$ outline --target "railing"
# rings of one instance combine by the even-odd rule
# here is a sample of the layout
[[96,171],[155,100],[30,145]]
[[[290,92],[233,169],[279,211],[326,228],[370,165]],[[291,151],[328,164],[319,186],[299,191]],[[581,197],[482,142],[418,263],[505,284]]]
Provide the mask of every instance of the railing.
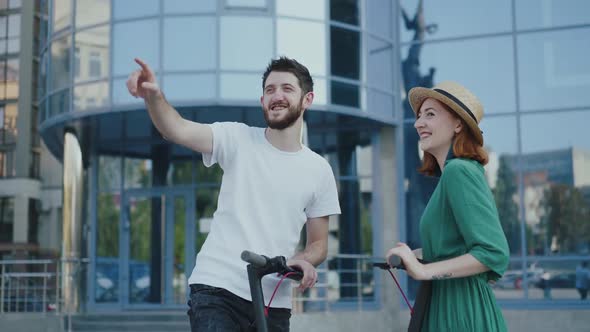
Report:
[[38,260],[0,260],[0,314],[13,313],[61,313],[63,308],[64,301],[61,297],[62,274],[63,266],[59,265],[73,264],[73,276],[67,276],[76,284],[80,274],[80,269],[85,260],[75,259],[70,260],[50,259],[42,259]]
[[293,304],[293,313],[308,312],[329,312],[336,308],[345,306],[350,309],[355,309],[360,312],[376,301],[377,297],[375,290],[375,279],[377,271],[373,268],[372,263],[380,259],[367,255],[341,254],[330,257],[321,265],[317,268],[318,276],[318,281],[313,288],[302,294],[298,291],[294,289]]

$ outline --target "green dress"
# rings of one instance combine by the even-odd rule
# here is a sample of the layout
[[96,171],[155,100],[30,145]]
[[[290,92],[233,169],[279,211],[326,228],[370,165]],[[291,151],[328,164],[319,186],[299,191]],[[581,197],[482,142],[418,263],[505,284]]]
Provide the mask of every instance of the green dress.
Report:
[[491,270],[471,277],[437,280],[433,281],[431,304],[422,331],[453,332],[473,331],[477,332],[490,331],[507,331],[504,319],[488,281],[500,278],[508,266],[509,256],[508,244],[502,230],[494,200],[485,178],[483,167],[476,160],[455,158],[447,161],[439,182],[424,212],[420,222],[420,230],[423,246],[423,257],[426,261],[433,262],[449,259],[469,253]]

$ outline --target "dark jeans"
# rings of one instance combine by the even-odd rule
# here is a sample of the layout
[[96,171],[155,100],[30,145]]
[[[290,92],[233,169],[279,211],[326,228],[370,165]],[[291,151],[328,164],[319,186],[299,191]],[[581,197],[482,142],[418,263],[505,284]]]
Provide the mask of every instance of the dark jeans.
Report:
[[[213,332],[256,331],[255,313],[252,302],[243,299],[224,289],[200,284],[191,284],[190,299],[188,303],[189,309],[187,312],[189,319],[192,332]],[[289,331],[289,320],[291,316],[291,310],[282,308],[271,308],[267,318],[268,330],[280,332]]]
[[578,291],[580,295],[581,299],[581,300],[585,300],[586,299],[588,294],[588,290],[587,288],[585,289],[581,288],[577,288]]

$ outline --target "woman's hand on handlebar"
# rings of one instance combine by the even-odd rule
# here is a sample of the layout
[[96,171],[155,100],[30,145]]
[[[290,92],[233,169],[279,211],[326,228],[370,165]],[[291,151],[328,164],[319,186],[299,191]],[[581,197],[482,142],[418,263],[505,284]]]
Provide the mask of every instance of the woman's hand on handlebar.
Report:
[[407,273],[415,280],[425,280],[425,273],[424,264],[420,263],[414,253],[405,243],[399,242],[395,247],[390,249],[386,254],[386,261],[390,261],[389,260],[391,256],[396,256],[400,257],[403,263]]
[[295,268],[299,270],[303,273],[303,277],[298,288],[300,291],[304,291],[305,289],[313,287],[317,280],[317,272],[314,266],[310,263],[304,260],[296,259],[289,259],[287,262],[287,266]]

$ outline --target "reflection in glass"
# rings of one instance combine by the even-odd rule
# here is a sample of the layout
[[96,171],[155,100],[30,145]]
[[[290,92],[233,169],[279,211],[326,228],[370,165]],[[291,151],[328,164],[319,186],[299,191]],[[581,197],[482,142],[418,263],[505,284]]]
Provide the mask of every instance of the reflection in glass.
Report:
[[[250,17],[234,17],[226,16],[221,18],[220,41],[220,65],[222,70],[234,69],[239,70],[252,70],[263,71],[266,67],[269,61],[273,56],[274,43],[270,42],[274,40],[272,20],[270,18]],[[243,51],[248,49],[248,53]],[[247,25],[248,29],[244,29]]]
[[51,48],[51,83],[49,89],[51,91],[66,87],[70,82],[71,67],[70,62],[70,57],[71,37],[68,36],[63,38],[53,41]]
[[[143,17],[158,14],[160,4],[159,0],[126,0],[122,1],[113,1],[113,14],[115,19],[119,19],[139,17]],[[158,40],[154,38],[153,40]]]
[[74,111],[85,111],[91,109],[104,107],[108,105],[109,89],[109,85],[107,81],[89,84],[79,85],[74,87]]
[[[133,71],[137,69],[137,64],[132,60],[140,54],[142,60],[152,67],[153,70],[157,70],[157,66],[159,62],[159,53],[160,47],[159,42],[159,28],[157,20],[144,20],[115,24],[113,34],[113,75],[122,75],[126,77]],[[143,36],[150,36],[150,43],[144,40]],[[126,3],[126,1],[118,1],[114,3]]]
[[113,101],[113,105],[116,105],[132,103],[136,103],[141,102],[131,95],[128,91],[126,85],[127,77],[124,78],[116,79],[112,80],[112,87]]
[[314,82],[314,97],[312,107],[320,105],[326,105],[327,103],[327,83],[326,79],[317,78],[312,75]]
[[522,160],[525,203],[525,217],[527,228],[527,248],[531,254],[541,255],[564,254],[583,254],[590,251],[590,204],[588,198],[590,194],[590,177],[587,171],[590,167],[590,144],[586,137],[587,123],[590,119],[590,111],[566,112],[521,116],[523,153]]
[[165,91],[167,99],[171,101],[188,100],[195,100],[212,99],[216,97],[216,76],[213,74],[169,74],[164,76],[163,81],[163,91]]
[[262,9],[266,8],[267,4],[267,0],[225,0],[225,5],[229,8],[233,7],[242,8],[257,8]]
[[19,96],[19,74],[20,70],[19,65],[19,58],[11,58],[13,59],[8,59],[4,62],[0,62],[0,66],[6,66],[4,71],[6,75],[4,80],[0,80],[0,90],[2,93],[2,98],[11,99],[17,99]]
[[70,112],[70,90],[67,89],[59,91],[50,97],[49,112],[50,116],[52,116],[66,112]]
[[[288,0],[276,0],[276,11],[277,15],[282,15],[294,17],[299,17],[320,20],[326,20],[325,5],[326,0],[300,0],[296,1]],[[313,8],[313,11],[308,9]]]
[[109,66],[109,62],[110,42],[109,38],[110,26],[95,28],[76,33],[75,42],[75,80],[76,82],[99,78],[108,76]]
[[206,183],[209,184],[217,184],[221,183],[221,180],[223,172],[220,167],[216,164],[210,167],[205,167],[202,160],[197,160],[196,165],[196,171],[197,181],[202,184]]
[[175,196],[173,202],[174,224],[173,251],[173,278],[172,282],[173,294],[173,303],[178,304],[183,304],[186,302],[187,286],[187,277],[185,274],[185,264],[192,264],[193,262],[186,261],[185,252],[185,244],[186,232],[185,228],[186,218],[186,198],[183,196]]
[[217,8],[217,0],[201,0],[197,1],[191,0],[167,0],[163,2],[164,6],[164,13],[168,13],[183,14],[196,12],[203,13],[215,12]]
[[111,194],[98,194],[97,211],[96,252],[96,260],[95,291],[94,298],[96,302],[117,302],[119,298],[119,219],[121,208],[119,193]]
[[71,23],[72,9],[72,0],[54,0],[52,8],[53,8],[53,29],[52,33],[55,34],[61,30],[65,29],[70,27]]
[[245,100],[254,102],[258,102],[259,98],[262,94],[261,74],[221,74],[221,85],[220,97],[223,99],[232,99]]
[[518,56],[520,105],[523,110],[530,110],[585,106],[590,105],[590,95],[588,91],[590,87],[590,66],[586,56],[590,51],[590,28],[565,30],[519,35],[517,40],[518,44]]
[[510,31],[512,27],[512,21],[511,0],[501,0],[492,2],[482,1],[465,1],[459,0],[443,1],[432,1],[424,2],[423,10],[419,16],[415,14],[421,11],[423,0],[402,1],[401,8],[403,20],[400,20],[401,41],[405,42],[413,40],[412,27],[422,23],[426,28],[428,33],[424,36],[426,40],[437,38],[449,38],[461,36],[506,32]]
[[8,38],[13,37],[19,37],[20,35],[21,19],[21,14],[13,14],[8,16],[8,30],[6,35]]
[[[425,74],[429,72],[433,76],[434,84],[447,80],[457,81],[473,92],[481,100],[487,115],[502,112],[514,112],[516,105],[514,74],[513,50],[511,37],[492,37],[480,39],[455,41],[423,45],[419,61],[411,63],[406,60],[408,68],[413,65],[421,72]],[[419,80],[412,86],[405,86],[409,88],[420,85]],[[411,53],[402,49],[402,55]],[[406,113],[406,117],[414,115]]]
[[161,199],[149,197],[130,197],[128,211],[129,235],[129,303],[148,302],[155,302],[154,296],[159,298],[160,294],[153,294],[151,285],[158,280],[152,280],[153,274],[159,274],[160,270],[159,266],[153,263],[159,262],[159,259],[154,259],[153,244],[159,247],[162,243],[153,243],[152,231],[158,231],[153,229],[152,223],[159,224],[162,222],[162,214],[154,213],[163,208]]
[[193,180],[193,164],[191,160],[178,160],[176,161],[172,161],[169,166],[167,176],[166,175],[168,185],[174,185],[191,184]]
[[349,24],[354,25],[359,25],[359,5],[358,0],[330,0],[330,18],[331,20]]
[[[95,24],[109,21],[110,17],[111,5],[111,1],[107,0],[76,0],[76,10],[75,21],[77,27],[81,27]],[[120,2],[119,0],[114,2]]]
[[382,119],[391,121],[394,117],[394,97],[390,94],[385,93],[373,90],[369,90],[368,92],[367,105],[367,112],[376,115]]
[[168,71],[177,70],[199,70],[216,69],[217,50],[216,21],[214,18],[177,17],[179,18],[165,18],[163,31],[164,35],[163,50],[163,61],[164,69]]
[[125,188],[141,188],[150,187],[152,182],[152,161],[149,159],[134,158],[128,157],[124,159],[125,182]]
[[38,94],[39,98],[43,98],[45,95],[47,91],[47,83],[48,61],[48,56],[49,52],[45,51],[41,54],[40,59],[39,72],[38,87],[39,91]]
[[[277,19],[277,54],[281,55],[285,55],[296,60],[307,67],[312,75],[327,75],[326,54],[326,29],[324,23],[319,23],[289,19]],[[305,35],[305,39],[300,37]]]
[[554,1],[522,0],[515,1],[516,19],[516,24],[518,29],[526,29],[547,28],[574,25],[578,25],[590,23],[590,17],[586,14],[590,12],[590,3],[584,0]]
[[217,198],[219,194],[219,187],[205,187],[196,190],[196,202],[195,206],[196,210],[195,216],[197,221],[195,239],[196,237],[195,245],[196,253],[199,252],[209,232],[213,215],[217,208]]
[[367,67],[367,82],[370,86],[379,88],[379,89],[392,92],[393,88],[393,44],[372,37],[368,37],[368,44]]
[[115,189],[119,189],[121,184],[121,158],[112,156],[104,155],[100,155],[98,161],[98,185],[99,191],[105,191]]

